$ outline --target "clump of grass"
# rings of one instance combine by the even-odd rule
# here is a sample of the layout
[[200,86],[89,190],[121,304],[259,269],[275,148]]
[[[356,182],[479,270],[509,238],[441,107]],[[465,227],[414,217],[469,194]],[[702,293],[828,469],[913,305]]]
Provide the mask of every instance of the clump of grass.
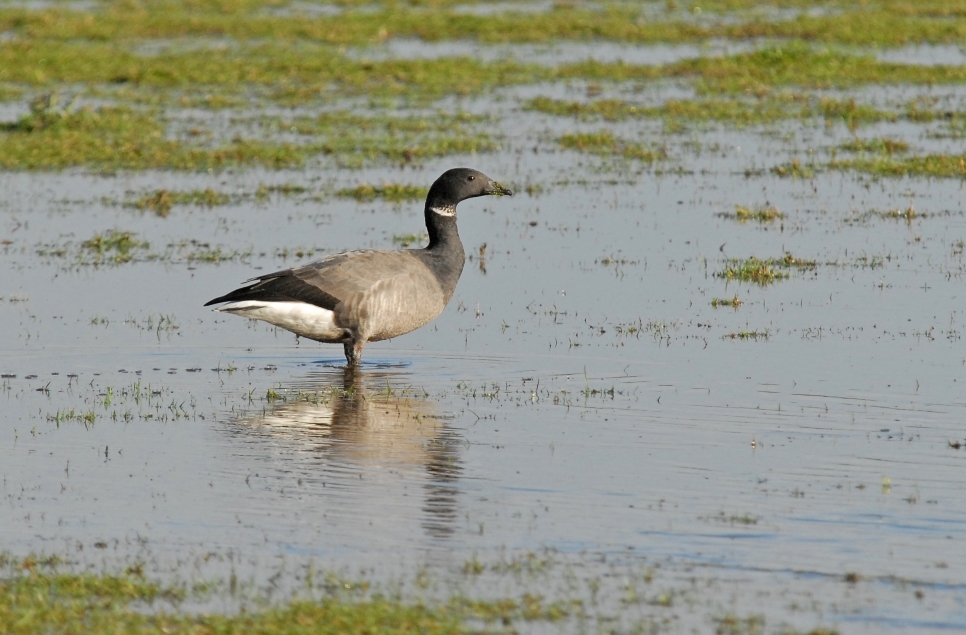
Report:
[[726,307],[730,307],[736,309],[743,303],[736,294],[733,298],[713,298],[710,304],[713,308]]
[[812,178],[814,173],[811,167],[804,166],[796,159],[789,163],[776,166],[772,168],[771,172],[781,177],[808,178]]
[[197,170],[235,165],[258,165],[275,168],[296,166],[320,149],[293,145],[251,142],[239,139],[219,148],[204,148],[165,138],[162,122],[148,114],[121,107],[88,108],[57,115],[31,113],[19,121],[0,130],[0,167],[17,170],[54,169],[81,166],[103,169],[163,169]]
[[[218,34],[240,41],[275,38],[283,42],[309,40],[334,45],[363,45],[393,37],[407,37],[433,41],[470,38],[485,42],[542,42],[564,40],[605,40],[629,42],[702,42],[713,38],[738,39],[788,39],[868,45],[901,45],[913,42],[958,43],[962,34],[955,19],[963,14],[959,2],[903,2],[853,3],[837,1],[816,3],[772,2],[779,7],[821,6],[838,9],[819,15],[800,15],[794,19],[776,20],[767,15],[742,15],[740,20],[716,19],[702,24],[688,19],[655,20],[635,3],[599,6],[559,3],[544,12],[502,11],[483,19],[454,10],[455,0],[435,0],[431,2],[367,2],[340,0],[333,3],[347,10],[335,16],[266,14],[263,4],[252,2],[197,2],[179,1],[163,3],[164,11],[146,12],[138,5],[111,3],[110,10],[97,12],[98,20],[90,20],[92,11],[45,8],[35,11],[13,6],[0,13],[0,27],[22,36],[57,40],[73,38],[95,41],[191,37]],[[710,1],[700,3],[704,11],[728,11],[757,8],[761,4],[744,0]],[[428,4],[434,11],[419,11]],[[277,0],[269,5],[285,5]]]
[[[191,614],[166,610],[157,606],[160,602],[177,603],[187,595],[183,588],[165,587],[145,579],[138,565],[119,575],[78,574],[59,571],[57,566],[29,558],[18,564],[18,569],[0,578],[0,614],[14,632],[33,633],[56,632],[96,633],[121,632],[133,634],[164,633],[288,633],[292,634],[383,633],[387,635],[455,635],[461,631],[460,614],[448,607],[433,608],[380,598],[353,601],[328,598],[317,601],[294,601],[261,611],[222,615],[211,613]],[[480,612],[486,611],[487,603],[480,603]],[[144,606],[153,606],[154,610],[145,611]]]
[[906,210],[891,210],[884,212],[879,212],[876,214],[883,218],[902,220],[910,223],[920,216],[915,209],[911,204]]
[[770,335],[769,331],[767,329],[763,330],[747,330],[729,333],[722,336],[722,339],[741,340],[765,340],[769,339]]
[[713,99],[672,99],[657,107],[636,105],[623,100],[608,99],[585,102],[558,100],[545,97],[538,97],[526,103],[525,108],[558,116],[571,116],[582,119],[601,119],[616,121],[631,118],[663,118],[670,129],[677,129],[691,122],[715,121],[741,127],[787,119],[800,119],[821,118],[828,124],[841,119],[852,130],[860,124],[896,120],[899,115],[858,103],[854,99],[842,100],[825,97],[818,98],[801,92],[783,92],[777,95],[765,90],[758,98],[737,98],[717,97]]
[[[517,620],[552,623],[582,612],[581,602],[548,602],[542,596],[527,593],[515,598],[476,600],[457,594],[435,603],[408,603],[372,592],[368,582],[353,583],[331,574],[320,587],[326,594],[318,600],[298,599],[267,604],[258,609],[224,614],[179,610],[178,605],[190,596],[202,596],[221,584],[196,585],[190,592],[181,586],[163,586],[146,578],[143,565],[135,564],[118,574],[73,573],[59,559],[30,557],[20,560],[0,556],[0,615],[13,633],[125,633],[133,635],[164,633],[187,635],[199,633],[284,633],[288,635],[334,635],[353,632],[363,635],[457,635],[479,628],[479,621],[509,627]],[[354,395],[340,389],[327,395],[299,393],[298,399],[316,403],[333,399],[351,400]],[[540,562],[511,562],[505,572],[534,571]],[[477,561],[466,572],[480,575],[486,567]],[[223,585],[234,595],[237,587],[233,577]],[[106,548],[107,542],[95,542],[96,548]]]
[[764,286],[789,277],[788,273],[777,269],[774,265],[754,257],[746,259],[732,259],[723,270],[715,273],[715,276],[730,281],[750,282]]
[[817,262],[796,257],[787,251],[781,258],[774,258],[763,260],[753,257],[746,259],[735,259],[729,260],[724,270],[715,273],[716,277],[723,278],[729,281],[735,280],[743,282],[752,282],[763,286],[780,280],[787,279],[790,275],[782,269],[813,269],[817,267]]
[[782,258],[769,260],[768,262],[773,265],[787,268],[808,269],[813,269],[817,267],[817,261],[804,259],[793,256],[790,252],[786,252]]
[[393,236],[392,241],[394,244],[398,244],[403,247],[407,247],[414,243],[419,243],[428,241],[428,235],[424,233],[425,234],[398,234]]
[[173,205],[192,205],[212,207],[229,203],[230,199],[229,195],[207,188],[203,190],[196,190],[180,192],[161,189],[137,199],[132,205],[138,209],[154,211],[158,216],[167,217]]
[[785,218],[784,214],[778,211],[777,207],[771,206],[760,206],[748,207],[736,205],[736,210],[733,214],[727,213],[721,213],[719,216],[736,220],[743,223],[749,221],[755,221],[761,223],[766,223]]
[[641,144],[627,141],[614,136],[611,132],[606,130],[597,132],[566,134],[560,137],[558,141],[562,147],[606,157],[615,157],[642,161],[650,163],[660,159],[664,159],[667,155],[665,150],[656,150],[645,147]]
[[876,122],[895,117],[873,107],[857,103],[854,98],[844,100],[822,97],[819,102],[817,109],[827,122],[842,120],[850,130],[855,130],[859,124]]
[[369,202],[380,199],[396,203],[425,199],[428,189],[424,187],[408,184],[386,183],[378,187],[368,184],[362,184],[352,188],[341,189],[336,193],[340,196],[352,198],[360,202]]
[[758,615],[753,615],[743,618],[732,614],[728,614],[720,618],[715,619],[717,635],[760,635],[764,633],[765,624],[765,620],[764,616]]
[[[462,113],[448,115],[440,113],[432,117],[422,116],[360,116],[348,111],[333,111],[311,118],[301,118],[283,126],[297,133],[315,137],[323,153],[331,155],[342,164],[351,167],[358,167],[366,162],[383,159],[404,164],[417,163],[427,158],[457,154],[472,154],[499,149],[500,143],[485,130],[480,129],[481,118]],[[398,190],[394,193],[403,194],[405,190]],[[391,188],[386,193],[393,194]]]
[[[435,120],[425,117],[362,117],[346,112],[327,113],[312,119],[305,118],[285,123],[285,128],[314,138],[311,142],[299,144],[249,140],[236,136],[231,142],[214,148],[192,142],[166,138],[164,122],[154,115],[126,108],[102,107],[52,115],[38,111],[0,129],[0,167],[11,169],[54,169],[83,166],[105,170],[128,169],[160,169],[199,170],[237,166],[259,166],[278,169],[301,166],[310,157],[329,154],[339,165],[356,168],[377,159],[403,163],[416,162],[429,157],[451,154],[471,154],[495,149],[500,146],[491,136],[470,126],[477,119],[460,115]],[[219,194],[173,193],[171,203],[220,204]],[[161,195],[155,205],[162,211],[167,204]]]
[[607,121],[618,121],[632,117],[653,116],[655,109],[641,107],[631,104],[624,100],[610,99],[583,102],[559,100],[541,96],[524,103],[524,109],[559,116],[570,116],[581,119],[603,119]]
[[134,206],[142,210],[150,210],[154,211],[156,215],[167,218],[174,203],[171,192],[167,190],[157,190],[154,194],[144,196],[138,199],[134,202]]
[[307,193],[309,189],[300,185],[289,183],[284,184],[267,186],[263,184],[259,186],[255,193],[255,198],[260,201],[267,200],[272,193],[276,193],[285,196],[292,196]]
[[849,152],[872,152],[872,153],[889,155],[905,153],[909,150],[909,144],[903,141],[894,139],[882,138],[863,140],[857,138],[838,146],[839,149]]
[[21,99],[25,91],[20,87],[2,83],[0,83],[0,102],[12,101]]
[[957,178],[966,179],[966,155],[933,154],[898,158],[884,156],[847,160],[834,160],[829,163],[830,168],[840,170],[848,170],[866,173],[881,177],[893,177],[920,176],[936,178]]
[[72,408],[69,410],[59,410],[52,414],[47,414],[47,420],[53,422],[59,427],[60,424],[72,421],[82,423],[86,426],[92,425],[96,420],[97,416],[94,410],[90,410],[85,412],[76,410]]
[[[930,83],[945,84],[962,82],[966,77],[966,68],[950,66],[923,66],[882,62],[868,55],[853,55],[831,50],[817,50],[803,41],[794,41],[787,44],[759,49],[753,52],[715,58],[705,57],[682,61],[658,68],[662,76],[693,78],[700,92],[717,92],[765,94],[777,87],[792,86],[815,89],[844,88],[869,84]],[[830,108],[829,114],[847,119],[854,108],[847,106]]]
[[82,248],[93,257],[95,264],[105,261],[118,264],[132,260],[135,251],[149,249],[149,242],[136,240],[134,233],[115,230],[111,230],[102,234],[96,234],[91,238],[81,243]]
[[0,125],[0,131],[32,133],[39,131],[56,125],[69,116],[73,101],[63,107],[59,107],[59,96],[55,93],[49,93],[35,98],[29,103],[29,113],[16,122]]

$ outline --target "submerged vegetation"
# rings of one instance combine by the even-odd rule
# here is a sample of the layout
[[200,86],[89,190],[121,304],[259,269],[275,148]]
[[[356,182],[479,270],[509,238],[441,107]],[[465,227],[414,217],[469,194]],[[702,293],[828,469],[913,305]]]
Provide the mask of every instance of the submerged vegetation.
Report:
[[[524,594],[518,598],[476,600],[457,595],[432,603],[394,599],[372,591],[369,582],[352,582],[330,574],[313,583],[310,578],[307,590],[318,598],[289,600],[231,614],[180,611],[182,602],[223,587],[234,595],[237,590],[234,578],[226,585],[207,584],[193,590],[182,585],[164,585],[146,578],[142,565],[133,565],[118,573],[76,573],[57,558],[29,557],[20,561],[4,557],[4,571],[0,579],[0,622],[14,633],[75,632],[121,632],[133,634],[170,633],[245,633],[330,634],[353,633],[377,635],[434,634],[455,635],[466,632],[466,623],[512,625],[515,621],[552,623],[583,610],[580,602],[548,602],[538,595]],[[269,389],[267,398],[270,402],[278,398]]]
[[617,121],[633,118],[661,118],[671,130],[679,129],[691,122],[722,122],[739,127],[768,123],[785,119],[819,119],[828,124],[843,121],[851,130],[862,124],[897,120],[905,116],[899,112],[891,112],[858,103],[853,99],[837,99],[824,96],[819,97],[795,91],[775,94],[767,92],[758,97],[699,99],[669,99],[660,106],[645,106],[618,99],[605,99],[582,102],[538,97],[528,101],[525,108],[558,116],[571,116],[585,120],[602,119],[608,121]]
[[[828,10],[814,13],[794,12],[791,19],[775,20],[767,12],[753,11],[761,4],[750,0],[715,0],[701,3],[701,10],[711,14],[711,21],[695,22],[684,2],[659,3],[664,12],[656,14],[633,4],[590,6],[559,2],[543,12],[505,10],[480,19],[471,13],[455,11],[455,0],[403,3],[388,1],[339,0],[333,4],[341,9],[334,15],[315,14],[289,1],[254,2],[250,0],[226,0],[218,3],[153,0],[135,5],[119,1],[105,1],[98,21],[88,20],[86,11],[55,7],[30,11],[16,6],[0,11],[0,31],[11,31],[24,40],[120,40],[217,36],[243,41],[272,38],[282,41],[312,40],[333,45],[364,45],[399,36],[433,41],[472,38],[483,42],[540,42],[566,40],[605,40],[639,43],[697,42],[715,38],[733,39],[768,38],[889,46],[911,43],[958,43],[963,36],[963,8],[959,0],[935,1],[882,0],[874,2],[776,0],[768,5],[797,9],[823,7]],[[731,12],[737,19],[714,19],[715,12]],[[267,5],[277,10],[270,12],[261,10]]]
[[[0,169],[51,170],[78,167],[101,171],[163,169],[203,171],[237,168],[294,169],[318,160],[353,169],[376,163],[411,164],[433,158],[493,151],[503,146],[503,132],[488,118],[469,115],[451,101],[511,86],[589,82],[587,100],[529,97],[521,105],[526,110],[593,121],[662,120],[668,132],[679,132],[698,122],[750,127],[791,119],[857,128],[882,121],[943,122],[950,137],[961,136],[962,115],[923,97],[899,104],[874,104],[854,96],[826,93],[877,85],[931,86],[966,83],[966,66],[954,63],[923,65],[890,62],[859,47],[961,42],[966,33],[966,8],[959,2],[866,2],[778,0],[768,5],[788,13],[779,19],[751,0],[718,0],[701,4],[701,18],[674,1],[645,8],[631,4],[559,3],[538,11],[508,7],[477,16],[452,0],[414,2],[338,0],[329,12],[318,12],[288,0],[199,2],[183,0],[149,0],[143,3],[103,0],[87,5],[0,8],[0,100],[32,99],[29,114],[0,123]],[[524,54],[487,58],[440,54],[403,58],[381,55],[380,45],[400,37],[430,42],[475,40],[482,43],[615,42],[635,44],[708,42],[711,38],[749,44],[730,54],[690,56],[654,64],[592,59],[537,63]],[[664,149],[622,139],[610,130],[555,135],[561,146],[600,155],[650,162],[667,157]],[[923,158],[834,160],[831,168],[896,175],[955,176],[957,167],[938,154]],[[648,102],[627,97],[656,82],[681,84],[695,95]],[[231,111],[227,126],[185,125],[179,114],[191,109]],[[883,145],[843,144],[839,151],[894,155],[909,151],[900,141],[883,139]],[[813,171],[790,162],[775,167],[774,174],[809,177]],[[316,115],[279,116],[279,107],[323,106]],[[163,216],[173,206],[161,198],[138,202]],[[619,85],[622,96],[594,96]]]
[[[398,234],[362,217],[381,205],[420,201],[426,196],[425,171],[490,152],[507,150],[491,162],[505,173],[522,172],[527,192],[498,235],[470,251],[480,271],[520,271],[518,257],[542,269],[559,266],[512,241],[567,235],[550,249],[590,243],[612,254],[561,272],[561,288],[590,268],[615,274],[644,314],[586,327],[579,338],[558,338],[580,304],[562,288],[531,330],[516,298],[505,316],[485,304],[456,309],[467,347],[498,323],[502,337],[554,336],[554,347],[586,347],[589,337],[621,347],[642,339],[670,347],[673,339],[768,341],[773,331],[746,326],[760,319],[759,288],[731,297],[730,281],[765,286],[820,270],[817,262],[796,257],[724,259],[726,239],[731,253],[782,253],[787,212],[796,232],[821,213],[838,225],[875,218],[909,225],[885,228],[919,246],[922,219],[945,213],[941,198],[906,198],[843,201],[841,210],[818,209],[809,190],[823,183],[780,182],[778,177],[841,177],[867,183],[874,177],[966,179],[966,157],[954,140],[966,139],[966,112],[959,101],[932,94],[966,85],[966,65],[895,63],[888,48],[916,43],[961,44],[966,38],[966,0],[715,0],[636,3],[556,2],[474,4],[473,0],[338,0],[320,5],[286,0],[95,0],[88,2],[9,2],[0,7],[0,170],[137,171],[194,171],[192,178],[123,174],[115,197],[62,204],[127,206],[110,212],[152,228],[179,206],[193,206],[225,241],[284,222],[268,214],[291,215],[323,237],[325,247],[273,243],[252,247],[110,229],[102,218],[49,230],[49,244],[32,244],[9,228],[2,249],[41,257],[55,267],[145,267],[145,261],[193,265],[234,261],[259,271],[267,259],[307,258],[340,247],[325,198],[335,195],[367,242],[415,246],[428,240],[427,234]],[[0,561],[0,632],[248,633],[409,633],[516,632],[515,620],[583,619],[577,628],[656,632],[672,628],[669,620],[625,628],[585,619],[581,602],[551,602],[534,593],[487,601],[455,597],[423,602],[384,596],[339,579],[308,599],[262,603],[240,612],[180,611],[191,591],[148,580],[138,565],[117,574],[76,573],[47,560]],[[107,421],[196,417],[193,404],[164,403],[139,381],[130,392],[106,390],[97,400],[45,413],[57,426],[104,426]],[[717,298],[701,289],[695,311],[730,307],[705,325],[656,307],[653,292],[632,296],[637,278],[715,277]],[[879,291],[902,283],[886,275],[901,257],[874,242],[875,257],[854,252],[854,242],[822,267],[876,268]],[[702,45],[716,38],[727,43],[728,54],[692,45],[650,64],[646,55],[595,55],[598,43]],[[585,178],[589,170],[648,169],[657,162],[664,172],[685,175],[685,195],[665,177],[659,196],[629,178]],[[481,55],[460,53],[466,43],[587,43],[585,59],[508,46]],[[698,613],[697,603],[660,588],[638,595],[629,584],[622,604]],[[605,231],[658,235],[687,214],[688,227],[665,252],[657,242],[614,246]],[[574,183],[602,190],[576,223],[553,213]],[[240,217],[202,209],[254,201],[268,222],[244,228]],[[269,406],[307,399],[350,400],[347,391],[293,398],[279,383],[259,394]],[[720,633],[763,632],[765,618],[724,616],[712,622]],[[170,335],[179,328],[171,317],[123,320],[128,327]],[[621,385],[588,383],[585,368],[584,401],[620,398]],[[745,226],[711,222],[713,231],[691,233],[712,209]],[[550,398],[537,379],[513,407]],[[739,161],[736,139],[766,148],[753,160]],[[964,238],[950,234],[941,247],[961,262]],[[716,522],[753,526],[759,517],[724,514]],[[355,169],[396,167],[386,181],[376,169],[347,177],[335,168]],[[579,391],[553,388],[552,404],[567,404]],[[474,558],[463,571],[477,579],[492,571]],[[738,135],[700,136],[701,128],[740,128]],[[613,208],[638,224],[599,222]],[[425,446],[458,444],[462,432],[454,430]],[[492,402],[507,385],[494,382],[479,393]],[[740,193],[721,194],[731,178],[748,179]],[[300,196],[301,209],[275,204],[281,196]],[[944,261],[946,280],[957,281],[964,271]],[[704,184],[687,180],[705,168],[713,174]],[[448,467],[430,467],[441,484]],[[107,318],[84,316],[92,325],[107,325]],[[762,236],[776,241],[750,248]],[[222,179],[217,170],[242,172]],[[791,332],[778,324],[774,337]]]
[[[234,615],[206,614],[185,614],[174,609],[188,594],[183,588],[163,586],[148,580],[135,569],[116,575],[77,574],[59,571],[57,566],[44,566],[40,560],[28,559],[20,565],[23,571],[7,575],[0,583],[0,621],[17,633],[69,632],[179,633],[220,632],[275,633],[360,633],[401,634],[414,633],[448,634],[461,632],[459,615],[447,607],[434,608],[378,598],[349,601],[330,598],[319,601],[296,601],[259,612],[244,612]],[[138,608],[157,604],[172,607],[148,613]]]
[[764,286],[790,277],[788,269],[804,270],[817,268],[817,261],[800,259],[787,252],[782,258],[775,258],[763,260],[755,257],[744,259],[732,259],[727,261],[724,270],[715,273],[716,277],[730,281],[749,282]]
[[726,307],[730,307],[736,309],[740,307],[742,303],[737,294],[730,298],[713,298],[710,304],[713,308]]
[[828,167],[838,170],[849,170],[871,174],[876,176],[889,177],[917,176],[939,178],[955,178],[966,179],[966,154],[960,155],[935,154],[894,158],[889,154],[868,158],[861,158],[845,160],[837,159],[830,162]]
[[138,209],[154,211],[158,216],[166,217],[174,205],[193,205],[210,207],[227,204],[232,199],[226,194],[214,191],[210,187],[203,190],[181,191],[158,190],[151,194],[140,197],[132,205]]
[[360,202],[369,202],[380,199],[396,203],[410,201],[421,200],[426,197],[429,188],[407,184],[386,183],[380,186],[375,186],[367,184],[362,184],[353,188],[343,188],[336,193],[340,196],[352,198]]
[[655,149],[647,148],[643,144],[632,142],[616,137],[609,131],[600,131],[592,133],[565,134],[558,139],[559,143],[562,147],[611,158],[620,158],[638,160],[649,163],[667,157],[665,149]]
[[[358,167],[370,162],[384,160],[407,163],[447,154],[484,152],[499,147],[489,134],[469,128],[474,118],[461,115],[443,118],[447,128],[436,129],[439,120],[426,117],[362,117],[346,112],[337,112],[283,123],[281,127],[311,139],[306,144],[234,137],[230,141],[212,146],[195,140],[167,138],[164,116],[128,107],[86,107],[76,110],[52,108],[43,104],[57,103],[47,99],[35,102],[32,112],[17,122],[0,128],[0,166],[9,169],[58,169],[81,166],[104,170],[129,169],[155,169],[200,170],[233,166],[259,166],[269,168],[289,168],[301,166],[309,157],[329,155],[339,164]],[[218,196],[186,195],[169,203],[224,204]],[[164,196],[156,194],[157,200],[144,199],[140,204],[163,215],[171,208]]]
[[718,215],[722,217],[736,220],[742,223],[749,221],[755,221],[761,223],[767,223],[783,219],[785,215],[773,206],[761,206],[747,207],[736,204],[734,213],[722,213]]

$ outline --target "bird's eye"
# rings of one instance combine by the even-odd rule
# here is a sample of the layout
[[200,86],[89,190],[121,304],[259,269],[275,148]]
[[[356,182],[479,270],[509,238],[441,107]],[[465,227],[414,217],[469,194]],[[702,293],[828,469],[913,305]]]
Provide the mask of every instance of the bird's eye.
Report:
[[473,181],[475,178],[474,174],[467,177],[469,181]]

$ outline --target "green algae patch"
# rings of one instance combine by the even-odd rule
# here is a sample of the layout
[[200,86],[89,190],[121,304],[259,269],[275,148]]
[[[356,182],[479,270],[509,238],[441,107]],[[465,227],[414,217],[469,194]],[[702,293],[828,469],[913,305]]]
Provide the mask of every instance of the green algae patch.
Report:
[[428,192],[428,188],[407,184],[386,183],[380,186],[376,186],[368,184],[361,184],[353,188],[346,188],[338,190],[337,195],[354,199],[360,202],[370,202],[378,199],[396,203],[420,200],[424,199]]
[[966,179],[966,155],[931,154],[898,158],[888,155],[848,160],[833,160],[827,165],[831,169],[864,173],[880,177],[912,177],[955,178]]
[[605,157],[631,159],[650,163],[667,157],[665,150],[657,150],[646,147],[642,144],[628,141],[617,137],[607,130],[590,133],[565,134],[558,139],[559,144],[564,148],[597,155]]

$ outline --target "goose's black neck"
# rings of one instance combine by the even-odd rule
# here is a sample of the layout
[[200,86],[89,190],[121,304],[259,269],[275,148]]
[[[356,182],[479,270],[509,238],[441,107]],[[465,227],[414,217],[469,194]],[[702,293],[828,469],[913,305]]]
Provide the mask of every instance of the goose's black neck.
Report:
[[[422,252],[422,258],[433,272],[445,294],[447,301],[454,291],[465,261],[465,252],[458,233],[454,204],[451,208],[432,207],[428,200],[425,211],[426,224],[429,237],[429,244]],[[443,210],[442,214],[434,210]]]
[[449,249],[453,246],[462,247],[458,232],[455,211],[455,206],[447,207],[432,207],[427,203],[425,211],[425,219],[429,240],[427,249],[436,251]]

